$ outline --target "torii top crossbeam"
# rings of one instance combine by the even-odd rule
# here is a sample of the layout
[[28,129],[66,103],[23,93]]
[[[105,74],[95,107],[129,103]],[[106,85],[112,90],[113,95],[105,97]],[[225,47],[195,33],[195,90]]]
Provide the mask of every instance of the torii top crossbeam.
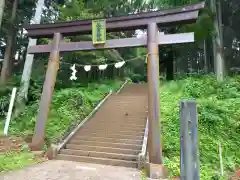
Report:
[[[127,30],[133,30],[137,29],[146,28],[148,23],[152,22],[156,23],[160,26],[163,27],[180,24],[190,23],[195,22],[198,17],[199,11],[204,8],[205,2],[201,2],[199,3],[193,4],[176,8],[155,11],[151,12],[147,12],[136,14],[125,16],[113,17],[106,19],[106,26],[108,32],[120,31]],[[25,28],[28,32],[28,36],[32,38],[52,37],[55,32],[59,32],[64,36],[70,36],[78,34],[87,34],[91,33],[92,29],[92,20],[79,20],[75,21],[61,22],[49,24],[38,24],[26,25]]]

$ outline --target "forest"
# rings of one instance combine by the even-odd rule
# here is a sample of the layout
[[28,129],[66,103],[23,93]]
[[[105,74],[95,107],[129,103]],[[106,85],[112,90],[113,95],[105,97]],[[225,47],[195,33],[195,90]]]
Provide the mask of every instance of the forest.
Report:
[[[240,153],[239,149],[240,127],[239,115],[240,111],[240,60],[240,0],[205,0],[206,6],[200,15],[196,23],[167,28],[159,28],[159,31],[169,34],[184,32],[195,32],[195,43],[159,46],[160,80],[160,108],[163,125],[164,156],[165,162],[173,177],[180,174],[179,165],[179,103],[180,99],[197,99],[199,111],[199,138],[201,179],[220,179],[218,152],[217,144],[221,140],[223,148],[223,160],[225,171],[224,179],[230,178],[240,166]],[[27,49],[30,45],[47,43],[51,40],[46,38],[34,39],[29,39],[23,25],[30,24],[40,24],[74,20],[91,19],[118,16],[169,8],[200,2],[199,0],[90,0],[1,0],[0,5],[0,68],[1,72],[0,85],[0,136],[2,133],[13,87],[17,87],[17,95],[13,111],[9,132],[13,136],[27,137],[33,134],[37,112],[48,61],[48,54],[31,55],[27,54]],[[72,126],[88,115],[91,111],[110,89],[117,90],[126,79],[135,83],[147,81],[146,62],[147,48],[140,48],[126,48],[66,53],[62,53],[47,128],[46,145],[60,140]],[[20,154],[13,152],[1,155],[0,149],[0,172],[14,169],[37,162],[33,159],[29,158],[30,154],[24,151]],[[128,31],[107,33],[107,39],[130,37],[137,36],[147,31],[143,29],[136,31]],[[66,37],[65,40],[74,42],[81,41],[91,41],[91,35],[78,35],[73,37]],[[75,63],[78,77],[75,81],[69,80],[72,72],[70,67]],[[114,64],[121,61],[127,62],[120,68],[116,68]],[[97,66],[107,64],[106,70],[100,71]],[[91,71],[87,72],[84,68],[85,65],[91,65]],[[11,158],[15,160],[12,164],[6,163]]]

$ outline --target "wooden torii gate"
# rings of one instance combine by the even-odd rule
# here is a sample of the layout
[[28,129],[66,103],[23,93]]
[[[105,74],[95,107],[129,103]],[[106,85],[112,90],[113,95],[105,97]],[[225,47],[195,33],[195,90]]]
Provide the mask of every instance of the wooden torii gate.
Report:
[[204,8],[204,2],[193,4],[182,7],[130,15],[126,16],[114,17],[106,19],[106,28],[107,32],[111,32],[141,29],[147,29],[147,37],[135,38],[137,37],[107,40],[104,44],[99,44],[95,45],[91,42],[63,42],[63,36],[70,36],[82,34],[88,34],[92,32],[92,20],[84,20],[65,22],[50,24],[35,24],[25,26],[29,37],[34,38],[53,38],[52,44],[40,45],[36,45],[28,48],[28,54],[45,53],[50,53],[49,61],[39,107],[39,111],[37,116],[34,135],[32,141],[31,150],[41,150],[44,142],[46,121],[47,121],[56,79],[59,66],[59,59],[60,52],[79,51],[87,50],[106,49],[125,47],[147,46],[148,52],[148,94],[149,98],[148,105],[149,132],[148,147],[150,163],[157,164],[162,164],[162,150],[160,140],[160,130],[159,119],[160,117],[159,106],[159,52],[158,45],[194,42],[194,33],[171,34],[161,35],[158,32],[158,28],[171,26],[195,22],[198,17],[199,11]]

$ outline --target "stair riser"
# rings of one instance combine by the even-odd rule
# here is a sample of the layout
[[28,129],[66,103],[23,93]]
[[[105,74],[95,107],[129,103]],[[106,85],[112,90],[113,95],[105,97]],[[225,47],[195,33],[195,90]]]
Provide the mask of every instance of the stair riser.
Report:
[[124,122],[106,122],[103,121],[99,122],[94,123],[96,124],[92,123],[89,123],[84,126],[84,128],[100,128],[111,127],[109,128],[114,127],[123,128],[125,127],[129,129],[145,129],[146,123],[146,121],[140,122],[129,123],[122,121]]
[[143,127],[146,122],[147,117],[140,119],[138,118],[137,120],[133,120],[127,119],[122,118],[114,120],[115,119],[109,120],[106,116],[97,120],[98,119],[91,119],[88,123],[88,125],[106,125],[107,122],[108,124],[107,123],[108,127],[110,125],[114,125],[118,124],[122,126],[126,126],[128,125],[132,127],[133,126],[139,127]]
[[[143,108],[139,108],[139,110],[137,111],[129,111],[130,107],[126,107],[125,109],[119,109],[118,107],[114,107],[114,109],[103,110],[99,111],[96,115],[97,118],[99,118],[99,120],[107,116],[110,120],[110,118],[114,120],[116,118],[122,119],[123,118],[131,119],[135,119],[134,117],[138,116],[138,119],[144,119],[146,117],[146,113],[147,109]],[[116,110],[117,108],[119,112],[116,112]],[[119,115],[120,116],[115,116],[115,114]],[[112,112],[114,113],[109,113]]]
[[[94,120],[94,119],[89,120],[89,122],[85,125],[100,125],[109,126],[107,127],[116,125],[120,126],[127,127],[131,126],[129,127],[144,128],[145,126],[147,117],[140,119],[139,118],[136,120],[130,120],[122,118],[120,119],[112,120],[114,119],[108,120],[109,119],[105,117],[102,119]],[[94,122],[95,121],[95,124]]]
[[[92,131],[92,130],[96,131],[97,128],[97,131],[109,131],[115,129],[117,129],[119,131],[127,131],[131,132],[132,131],[143,132],[145,131],[144,128],[138,128],[126,127],[116,126],[114,125],[110,127],[98,126],[85,127],[84,129],[88,131]],[[81,132],[83,130],[82,128]]]
[[[112,97],[109,99],[108,100],[106,103],[106,105],[111,104],[109,103],[113,104],[113,103],[117,105],[120,104],[125,105],[125,106],[129,104],[135,104],[137,106],[146,106],[146,102],[147,98],[143,96],[139,96],[132,98],[128,98],[131,96],[127,95],[126,96],[122,96]],[[141,102],[141,104],[137,103],[140,102]]]
[[147,100],[147,96],[146,95],[148,92],[144,90],[143,91],[138,89],[138,90],[137,92],[135,88],[135,90],[133,89],[129,90],[128,88],[128,90],[124,90],[118,94],[121,96],[127,96],[135,94],[135,96],[138,96],[142,98],[145,97]]
[[92,137],[95,138],[101,138],[103,137],[107,139],[109,139],[107,138],[119,140],[122,139],[127,139],[132,140],[141,141],[143,140],[143,136],[130,136],[126,135],[112,134],[113,135],[109,134],[107,136],[101,135],[91,134],[83,135],[79,134],[75,134],[75,135],[72,139],[78,138],[80,139],[82,137],[88,137],[88,139],[91,139]]
[[[124,111],[120,113],[116,112],[113,114],[109,114],[109,110],[108,112],[100,112],[95,115],[92,119],[95,123],[102,122],[106,122],[106,121],[110,123],[113,122],[123,122],[121,121],[128,122],[142,122],[146,121],[147,115],[145,112],[141,114],[138,112],[133,113],[135,114],[131,114],[125,115],[125,113],[130,113],[126,111],[126,112]],[[146,111],[144,110],[143,110],[141,111]]]
[[[146,112],[135,112],[131,114],[130,115],[128,111],[116,112],[114,112],[114,110],[112,110],[113,114],[109,114],[109,111],[99,113],[95,116],[91,119],[93,119],[97,122],[102,121],[114,122],[123,121],[130,121],[130,120],[139,122],[141,120],[145,121],[147,116]],[[147,111],[144,109],[140,110],[143,111]],[[129,115],[124,115],[127,114]]]
[[123,143],[132,144],[142,144],[143,140],[129,139],[117,139],[113,138],[95,137],[89,137],[75,136],[71,139],[76,140],[87,140],[92,141],[107,142]]
[[115,132],[105,132],[107,131],[97,132],[81,131],[82,132],[78,132],[77,131],[76,136],[87,136],[91,137],[92,136],[101,137],[105,136],[103,137],[112,138],[125,139],[127,138],[134,139],[138,137],[139,141],[141,138],[139,137],[142,137],[143,139],[144,133],[140,133],[142,134],[136,132],[134,133],[135,132],[131,133],[120,132],[116,132],[121,134],[115,134]]
[[[146,106],[146,101],[144,100],[139,101],[133,100],[133,102],[111,102],[113,103],[107,102],[101,107],[101,111],[108,112],[109,115],[109,113],[110,112],[116,112],[120,114],[124,113],[125,111],[130,113],[129,114],[129,115],[132,114],[139,112],[141,116],[142,115],[143,115],[148,106]],[[108,111],[109,109],[113,110],[113,111]],[[111,114],[110,115],[114,115],[112,114]],[[132,108],[133,107],[135,108]]]
[[[113,103],[103,106],[101,110],[102,112],[106,112],[110,115],[112,116],[115,114],[111,114],[108,112],[115,112],[120,114],[125,115],[124,112],[128,112],[130,114],[128,115],[133,115],[139,112],[140,114],[138,115],[144,115],[145,111],[146,113],[147,108],[148,107],[143,104],[146,102],[142,101],[140,102],[129,103],[127,102],[119,103],[117,102]],[[131,110],[133,106],[135,106],[133,111],[131,111]],[[109,110],[113,110],[114,111],[109,111]],[[138,105],[135,104],[140,104]],[[112,106],[113,105],[115,106]],[[116,112],[117,111],[119,112]]]
[[112,153],[121,154],[138,155],[139,152],[140,154],[140,151],[136,151],[129,149],[112,148],[106,147],[101,147],[87,146],[79,145],[69,144],[65,147],[68,149],[74,150],[78,150],[90,151],[103,152]]
[[119,154],[114,154],[98,152],[94,152],[90,151],[92,152],[87,151],[73,150],[66,149],[59,152],[62,154],[70,155],[81,156],[86,156],[91,157],[104,158],[115,159],[122,160],[133,161],[137,161],[137,156],[135,155]]
[[85,145],[89,146],[93,145],[94,146],[98,146],[107,147],[128,149],[137,150],[141,150],[141,145],[125,144],[118,143],[108,142],[103,142],[85,141],[71,140],[70,143],[72,144],[81,145]]
[[137,106],[146,106],[146,102],[147,98],[142,96],[143,97],[139,96],[134,98],[129,99],[128,97],[131,97],[128,95],[124,96],[119,96],[115,98],[112,98],[107,101],[105,105],[113,104],[113,103],[119,106],[122,105],[124,106],[122,107],[126,106],[135,104],[133,105]]
[[[112,99],[107,102],[106,103],[105,105],[113,104],[117,105],[115,106],[121,108],[129,107],[130,105],[134,105],[136,107],[146,107],[146,100],[148,99],[144,98],[138,99],[134,98],[129,100],[123,99],[125,100],[120,100],[116,98],[117,99]],[[133,110],[137,110],[139,109],[135,109]],[[122,97],[117,97],[120,98]],[[105,107],[107,106],[102,106]]]
[[98,164],[102,164],[114,166],[121,166],[126,167],[137,168],[137,163],[135,162],[131,162],[125,161],[127,162],[121,162],[114,160],[107,159],[103,160],[96,159],[88,157],[69,156],[58,155],[57,158],[59,160],[63,160],[82,162]]
[[90,133],[105,134],[105,133],[110,134],[108,133],[113,134],[117,132],[121,134],[128,135],[143,135],[144,133],[143,129],[142,131],[136,131],[132,130],[131,132],[129,129],[129,131],[122,129],[115,128],[109,129],[101,129],[95,128],[89,129],[85,128],[81,130],[77,133],[83,134],[81,133]]
[[105,134],[90,133],[92,134],[89,133],[85,134],[76,133],[75,137],[76,136],[80,136],[79,137],[83,136],[96,137],[103,137],[103,136],[107,138],[111,138],[122,139],[134,139],[141,140],[143,139],[143,135],[133,135],[117,134],[109,134],[111,133]]

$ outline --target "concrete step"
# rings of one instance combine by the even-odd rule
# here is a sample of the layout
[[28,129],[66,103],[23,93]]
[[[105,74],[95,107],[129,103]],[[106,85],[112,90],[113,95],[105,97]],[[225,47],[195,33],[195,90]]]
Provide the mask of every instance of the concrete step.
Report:
[[[124,124],[118,123],[109,123],[105,122],[107,123],[96,123],[96,127],[99,128],[99,129],[104,128],[116,128],[116,127],[120,129],[122,128],[124,129],[139,130],[144,130],[146,125],[146,122],[142,123],[137,123],[131,124],[127,123],[129,124],[123,123]],[[84,128],[86,128],[95,127],[94,125],[89,125]]]
[[[109,108],[115,111],[116,112],[121,112],[121,110],[125,110],[129,112],[139,112],[144,113],[138,108],[144,108],[144,110],[147,106],[145,105],[145,101],[147,100],[143,99],[139,101],[134,100],[130,101],[126,101],[126,100],[121,102],[116,100],[115,103],[113,100],[111,103],[109,102],[106,103],[104,107],[103,105],[101,110],[105,111]],[[134,105],[134,110],[133,108],[129,109],[131,107],[133,107]],[[133,111],[131,111],[129,110],[133,109]],[[110,105],[115,105],[113,106]]]
[[113,126],[104,125],[100,126],[102,125],[98,125],[97,127],[93,125],[91,126],[85,126],[84,129],[91,131],[91,130],[95,130],[97,129],[99,131],[108,131],[113,129],[117,129],[119,131],[136,131],[140,132],[145,131],[145,128],[130,127],[126,126],[112,125]]
[[88,138],[95,137],[103,137],[107,138],[122,139],[132,139],[139,140],[143,140],[144,135],[133,135],[129,136],[131,135],[119,134],[106,134],[108,135],[104,134],[105,135],[101,134],[103,135],[95,133],[84,134],[86,135],[82,134],[76,133],[74,137],[74,138],[77,137],[90,137]]
[[[128,110],[132,107],[127,107],[126,110],[118,109],[118,111],[114,110],[113,110],[109,108],[105,110],[102,110],[97,113],[96,114],[92,119],[96,119],[98,121],[105,120],[109,120],[109,122],[119,120],[123,121],[128,120],[128,121],[132,120],[135,121],[146,120],[147,114],[147,109],[142,107],[138,107],[139,109],[139,111],[130,111]],[[110,115],[109,112],[112,112]],[[112,106],[114,106],[113,104]]]
[[[127,120],[122,120],[120,119],[112,120],[105,118],[105,120],[99,120],[98,122],[96,119],[94,124],[89,122],[88,125],[89,127],[90,125],[95,127],[95,126],[99,127],[100,126],[108,126],[106,127],[116,126],[127,127],[125,126],[133,127],[137,127],[137,128],[141,127],[145,128],[144,126],[146,123],[146,118],[143,120],[133,120],[135,121]],[[93,121],[95,120],[93,119],[92,119]]]
[[80,131],[76,133],[77,136],[81,136],[79,135],[86,136],[103,136],[113,138],[111,137],[121,138],[126,137],[131,138],[139,136],[142,137],[144,136],[144,133],[139,133],[134,131],[132,132],[122,132],[124,131],[118,132],[114,132],[100,131],[98,132],[96,128],[96,132],[93,132],[87,131],[83,129],[83,130]]
[[119,119],[113,119],[105,117],[103,118],[105,119],[95,119],[93,118],[88,121],[85,125],[85,127],[100,127],[98,126],[105,127],[110,127],[114,126],[121,127],[126,127],[141,128],[145,128],[147,118],[141,119],[137,117],[135,117],[139,120],[132,120],[124,119],[124,117],[123,117]]
[[[130,139],[134,139],[132,138],[136,139],[140,139],[139,140],[143,139],[144,135],[128,135],[124,134],[112,133],[113,134],[108,133],[110,134],[105,134],[105,137],[110,138],[115,138],[122,139],[120,138],[127,139],[125,138]],[[93,136],[103,136],[101,134],[93,133],[89,135]]]
[[115,148],[131,149],[134,150],[141,150],[142,147],[141,144],[131,144],[121,143],[109,142],[111,141],[107,142],[94,141],[84,140],[79,140],[73,139],[69,142],[72,144],[80,145],[84,145],[91,146],[91,145],[104,147]]
[[[146,124],[146,120],[141,122],[133,122],[129,123],[131,122],[119,121],[99,121],[94,123],[94,119],[93,121],[92,119],[88,121],[84,127],[102,127],[106,126],[109,127],[113,126],[122,127],[127,127],[125,126],[140,128],[145,129]],[[90,122],[91,121],[93,122]]]
[[79,134],[95,134],[95,133],[99,135],[112,134],[116,134],[116,133],[118,134],[131,135],[129,136],[133,135],[137,135],[141,136],[144,135],[144,131],[128,131],[116,129],[112,129],[100,130],[96,128],[97,129],[92,128],[94,129],[88,129],[84,128],[78,132],[76,133]]
[[[142,118],[140,119],[137,115],[137,120],[126,119],[125,117],[117,118],[114,119],[110,118],[108,118],[105,114],[105,117],[103,118],[93,118],[88,121],[86,125],[102,125],[109,126],[120,125],[124,127],[130,126],[131,127],[135,127],[140,128],[138,127],[143,127],[145,128],[146,121],[147,117]],[[118,116],[120,115],[115,114]]]
[[136,106],[143,107],[145,106],[146,108],[146,104],[143,103],[146,102],[147,99],[144,97],[139,96],[139,100],[138,98],[126,99],[128,98],[130,98],[126,96],[125,99],[121,100],[121,97],[120,96],[116,98],[114,101],[112,98],[110,102],[110,99],[107,103],[106,101],[106,105],[113,104],[114,104],[118,107],[120,108],[129,107],[131,105],[136,105],[134,106],[138,107]]
[[[146,101],[148,99],[146,95],[137,95],[135,96],[131,94],[131,95],[129,94],[125,94],[127,95],[112,95],[108,100],[108,102],[120,103],[124,103],[123,104],[127,102],[127,103],[134,104],[135,102],[139,102]],[[141,104],[142,105],[147,105],[145,104]],[[139,104],[137,104],[137,105],[141,105]]]
[[112,159],[100,158],[96,158],[83,156],[79,156],[69,155],[59,154],[57,157],[58,160],[64,160],[82,162],[90,163],[101,164],[116,166],[121,166],[126,167],[137,168],[137,162],[121,160]]
[[76,140],[87,140],[94,141],[109,142],[123,143],[134,144],[142,144],[143,140],[142,138],[141,140],[135,139],[121,139],[113,138],[109,138],[102,136],[104,137],[96,137],[80,136],[74,136],[73,139]]
[[[121,115],[126,115],[126,116],[128,115],[124,113],[127,112],[129,116],[133,115],[137,115],[135,114],[139,113],[140,117],[143,116],[146,111],[144,110],[147,110],[147,108],[143,106],[136,106],[136,104],[128,104],[128,106],[127,106],[123,104],[121,104],[117,105],[113,103],[114,104],[109,104],[109,106],[107,106],[103,109],[100,110],[105,113],[106,112],[111,116],[109,117],[113,117],[115,115],[113,114],[109,114],[109,112],[114,113],[119,113]],[[135,106],[134,109],[131,107]],[[138,103],[142,103],[144,102],[140,102]],[[108,110],[110,109],[111,111]],[[142,111],[143,109],[144,111]]]
[[72,155],[79,156],[86,156],[91,157],[104,158],[115,159],[124,160],[133,161],[137,161],[138,156],[137,155],[121,154],[111,153],[101,152],[91,151],[75,150],[68,149],[64,149],[60,151],[60,154]]
[[91,145],[87,146],[89,145],[79,145],[71,144],[67,144],[66,147],[66,149],[77,150],[91,151],[104,152],[110,153],[125,154],[134,155],[138,155],[138,152],[139,154],[141,150],[134,150],[130,149],[116,148],[104,147]]
[[[133,121],[136,122],[134,121],[140,122],[146,120],[147,115],[146,114],[144,111],[141,115],[140,112],[134,112],[134,114],[129,114],[132,113],[127,111],[113,112],[115,114],[110,115],[109,112],[110,111],[106,112],[102,111],[104,112],[99,113],[94,117],[91,119],[96,119],[96,121],[106,121],[106,120],[110,122],[115,121],[129,121],[129,122]],[[146,109],[142,108],[143,111],[145,110]]]
[[[103,109],[101,109],[101,113],[103,114],[102,112],[106,113],[110,116],[108,117],[114,117],[114,114],[117,113],[121,115],[123,115],[127,117],[130,117],[134,115],[140,115],[138,116],[143,117],[145,115],[147,108],[143,106],[137,106],[134,104],[132,104],[128,106],[121,105],[121,107],[119,104],[119,106],[115,104],[109,104],[109,106],[107,106]],[[135,106],[134,109],[131,107]],[[129,114],[124,114],[127,113]],[[112,111],[109,111],[110,110]],[[109,113],[110,112],[112,113]]]

